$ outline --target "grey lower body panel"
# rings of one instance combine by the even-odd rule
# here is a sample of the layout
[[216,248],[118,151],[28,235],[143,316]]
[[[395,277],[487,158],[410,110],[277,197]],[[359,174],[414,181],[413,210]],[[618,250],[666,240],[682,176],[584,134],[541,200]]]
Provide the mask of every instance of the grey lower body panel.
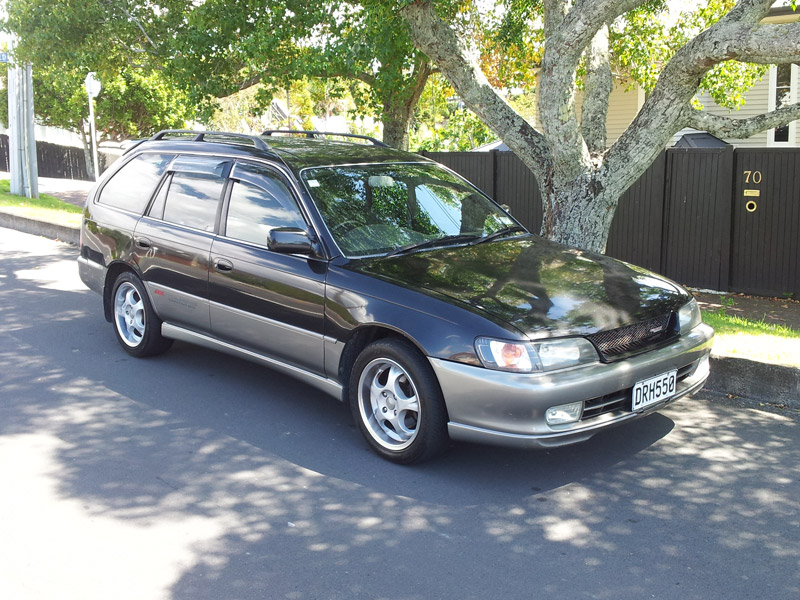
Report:
[[[429,359],[441,386],[449,416],[448,430],[452,439],[517,447],[552,447],[583,441],[602,430],[658,410],[667,404],[701,389],[709,374],[709,359],[713,331],[705,325],[700,325],[670,345],[612,364],[595,364],[547,374],[524,374],[496,371],[434,358]],[[685,373],[678,382],[675,394],[669,400],[648,407],[643,411],[615,410],[569,424],[549,426],[544,418],[547,408],[574,402],[584,402],[608,395],[626,393],[638,382],[673,370],[681,370]]]
[[79,275],[84,284],[90,289],[102,295],[104,290],[105,281],[107,269],[105,266],[93,261],[91,261],[83,257],[77,258]]
[[250,350],[217,339],[208,335],[200,333],[169,323],[162,323],[162,335],[169,338],[188,342],[243,358],[267,366],[304,382],[342,401],[342,386],[337,382],[294,366],[279,361]]

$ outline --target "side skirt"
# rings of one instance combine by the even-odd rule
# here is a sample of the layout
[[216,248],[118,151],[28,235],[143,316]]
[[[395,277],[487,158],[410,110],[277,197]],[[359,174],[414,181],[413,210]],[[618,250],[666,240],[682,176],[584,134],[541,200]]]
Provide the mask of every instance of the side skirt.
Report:
[[272,368],[314,387],[342,401],[343,386],[332,380],[306,371],[295,366],[286,364],[258,353],[216,339],[207,335],[195,332],[169,323],[163,323],[161,333],[165,337],[186,342],[229,354]]

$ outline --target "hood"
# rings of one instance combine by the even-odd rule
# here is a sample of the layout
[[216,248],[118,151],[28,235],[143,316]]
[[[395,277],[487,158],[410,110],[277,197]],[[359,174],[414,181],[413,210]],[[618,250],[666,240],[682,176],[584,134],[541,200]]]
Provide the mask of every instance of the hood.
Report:
[[566,247],[532,235],[467,246],[444,248],[387,258],[377,258],[352,262],[351,268],[411,289],[454,300],[490,314],[496,319],[506,322],[532,338],[573,335],[586,335],[631,324],[678,310],[691,297],[675,283],[646,270],[605,256]]

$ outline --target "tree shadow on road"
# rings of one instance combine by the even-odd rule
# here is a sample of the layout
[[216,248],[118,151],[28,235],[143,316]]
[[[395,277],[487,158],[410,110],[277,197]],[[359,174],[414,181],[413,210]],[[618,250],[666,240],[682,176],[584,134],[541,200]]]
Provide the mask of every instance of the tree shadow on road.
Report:
[[[441,460],[414,467],[393,466],[374,455],[361,440],[345,406],[289,378],[238,359],[179,343],[163,357],[133,360],[118,347],[95,294],[54,289],[44,279],[18,278],[15,273],[35,269],[34,259],[20,256],[0,269],[0,365],[0,440],[21,448],[32,435],[50,440],[39,447],[57,503],[80,501],[80,519],[109,521],[153,532],[168,525],[178,527],[185,557],[164,581],[163,595],[176,598],[487,598],[501,591],[509,597],[527,597],[534,585],[548,594],[575,598],[577,589],[610,598],[657,596],[705,599],[709,589],[734,589],[742,597],[790,597],[798,592],[798,479],[785,471],[799,460],[797,423],[782,416],[685,399],[663,412],[600,434],[580,445],[544,451],[522,451],[458,444]],[[746,574],[735,568],[743,553],[749,558]]]

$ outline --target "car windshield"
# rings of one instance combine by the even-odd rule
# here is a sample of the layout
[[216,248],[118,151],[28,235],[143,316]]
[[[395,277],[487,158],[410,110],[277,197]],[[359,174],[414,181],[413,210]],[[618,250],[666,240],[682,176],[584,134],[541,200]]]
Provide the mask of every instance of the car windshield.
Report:
[[503,231],[515,232],[518,224],[498,206],[460,177],[436,165],[404,163],[311,168],[303,171],[302,177],[314,201],[340,249],[349,257],[373,256],[452,244],[466,244]]

